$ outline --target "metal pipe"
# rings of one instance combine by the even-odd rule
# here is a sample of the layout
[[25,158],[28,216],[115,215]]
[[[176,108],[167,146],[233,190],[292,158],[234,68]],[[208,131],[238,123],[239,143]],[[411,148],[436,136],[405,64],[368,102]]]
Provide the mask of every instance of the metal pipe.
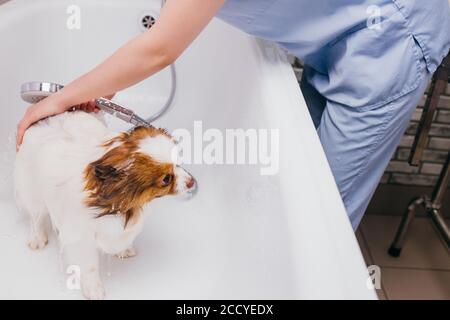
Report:
[[401,251],[405,241],[407,233],[410,227],[412,221],[415,215],[415,211],[417,206],[424,204],[426,202],[425,197],[420,197],[411,201],[409,205],[402,218],[400,225],[398,229],[394,240],[391,246],[388,251],[389,255],[396,257],[400,256]]
[[440,209],[443,199],[450,181],[450,150],[447,156],[447,158],[440,175],[436,186],[432,194],[432,207],[435,209]]
[[445,220],[441,214],[440,213],[438,209],[430,209],[428,212],[430,215],[432,219],[440,234],[446,243],[447,247],[450,248],[450,230]]

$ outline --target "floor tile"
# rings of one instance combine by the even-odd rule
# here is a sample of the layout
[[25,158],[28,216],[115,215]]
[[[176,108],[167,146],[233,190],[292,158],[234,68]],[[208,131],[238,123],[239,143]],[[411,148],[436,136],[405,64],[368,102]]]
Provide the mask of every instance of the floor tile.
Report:
[[375,215],[367,215],[364,219],[360,228],[363,236],[366,241],[367,246],[374,263],[382,267],[397,267],[450,270],[450,254],[428,218],[417,218],[413,221],[400,257],[396,258],[389,256],[387,252],[402,217]]
[[382,281],[388,300],[414,300],[418,299],[435,300],[446,300],[450,299],[450,271],[439,271],[412,269],[393,268],[382,268],[381,277]]
[[377,289],[376,292],[378,295],[378,299],[381,300],[388,300],[388,299],[384,291],[384,289]]
[[[356,237],[357,239],[362,253],[367,266],[369,266],[373,264],[372,258],[363,235],[361,231],[361,229],[360,229],[356,231]],[[383,288],[375,290],[380,300],[387,300]]]

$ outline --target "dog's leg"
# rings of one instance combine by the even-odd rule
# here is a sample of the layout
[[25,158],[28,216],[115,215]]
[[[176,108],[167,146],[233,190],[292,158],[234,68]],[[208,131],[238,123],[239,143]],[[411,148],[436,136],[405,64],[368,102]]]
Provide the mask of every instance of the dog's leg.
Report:
[[48,236],[47,231],[45,227],[45,221],[48,215],[46,214],[30,214],[30,234],[27,243],[29,247],[33,250],[37,250],[42,249],[47,245],[48,241]]
[[83,294],[87,299],[96,300],[104,299],[105,293],[100,276],[99,267],[99,259],[96,247],[95,240],[82,239],[84,240],[68,245],[63,248],[66,263],[72,267],[74,266],[79,268],[80,274],[81,287]]
[[117,254],[116,256],[121,259],[124,259],[136,256],[137,253],[135,249],[131,246],[130,247],[123,251]]

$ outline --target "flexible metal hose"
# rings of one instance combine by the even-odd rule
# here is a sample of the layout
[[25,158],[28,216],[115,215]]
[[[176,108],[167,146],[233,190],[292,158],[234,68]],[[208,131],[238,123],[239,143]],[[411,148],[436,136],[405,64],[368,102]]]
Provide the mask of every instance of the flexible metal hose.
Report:
[[151,116],[146,119],[146,121],[150,123],[158,119],[166,113],[172,104],[175,95],[177,82],[176,79],[176,71],[175,64],[171,64],[170,66],[171,78],[171,88],[169,96],[162,108]]
[[[145,120],[149,123],[150,123],[158,119],[166,113],[169,109],[172,104],[175,95],[177,83],[176,68],[174,63],[173,62],[170,66],[171,80],[171,89],[168,98],[162,108],[158,111],[146,119]],[[161,8],[164,6],[165,0],[161,0]]]

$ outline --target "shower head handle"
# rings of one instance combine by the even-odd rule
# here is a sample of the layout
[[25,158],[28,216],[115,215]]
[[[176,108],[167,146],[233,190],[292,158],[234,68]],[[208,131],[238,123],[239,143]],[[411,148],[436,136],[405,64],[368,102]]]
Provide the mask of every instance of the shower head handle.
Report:
[[[111,115],[135,126],[153,127],[150,123],[137,115],[131,110],[120,105],[108,99],[102,98],[97,98],[95,101],[97,107]],[[29,103],[36,103],[60,90],[65,86],[59,84],[48,82],[28,82],[21,85],[21,96],[23,100]]]
[[134,125],[139,126],[152,127],[152,125],[137,115],[131,110],[120,105],[108,99],[102,98],[96,98],[95,101],[97,107],[110,114],[124,121]]

